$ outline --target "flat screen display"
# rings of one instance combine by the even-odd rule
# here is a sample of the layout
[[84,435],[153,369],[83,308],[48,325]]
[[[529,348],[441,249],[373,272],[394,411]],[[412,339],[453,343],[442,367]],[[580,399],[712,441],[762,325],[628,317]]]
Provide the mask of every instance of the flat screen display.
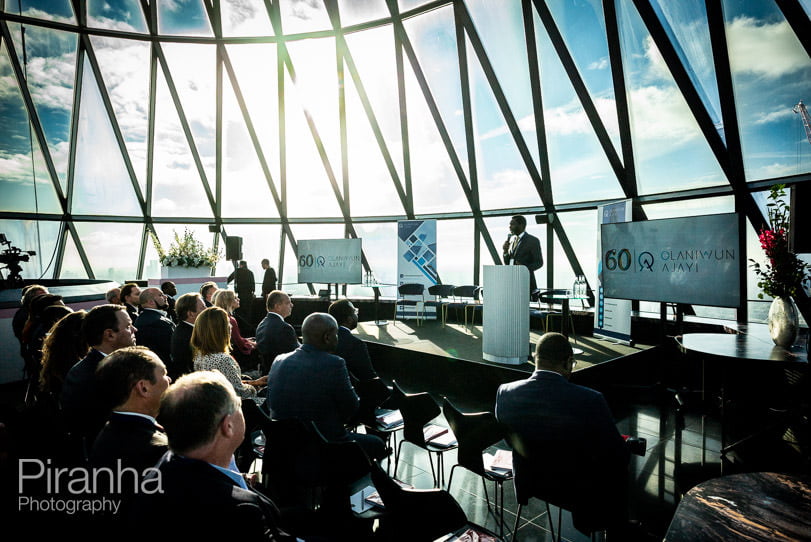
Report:
[[319,283],[360,284],[362,280],[362,270],[361,239],[319,239],[315,240],[298,240],[298,283]]
[[739,253],[739,221],[736,213],[607,224],[601,226],[601,260],[598,265],[603,290],[600,295],[613,298],[736,308],[740,306],[740,270],[746,256]]

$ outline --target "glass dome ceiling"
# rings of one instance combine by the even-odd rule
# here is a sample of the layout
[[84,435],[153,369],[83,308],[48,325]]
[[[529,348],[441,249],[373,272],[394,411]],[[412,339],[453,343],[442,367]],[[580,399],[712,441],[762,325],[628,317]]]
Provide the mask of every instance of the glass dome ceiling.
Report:
[[[596,282],[597,205],[632,198],[636,220],[739,211],[747,216],[749,257],[761,258],[754,230],[764,219],[764,190],[776,182],[809,182],[811,146],[794,106],[811,98],[810,39],[808,3],[791,0],[683,0],[515,0],[493,1],[347,0],[7,0],[0,5],[0,229],[16,246],[39,254],[24,266],[24,278],[104,278],[120,281],[160,276],[150,230],[168,245],[173,232],[189,227],[204,241],[223,248],[223,235],[243,237],[243,255],[255,271],[266,256],[292,293],[312,291],[312,285],[295,284],[298,239],[362,237],[365,265],[383,284],[396,284],[396,221],[417,218],[438,219],[438,271],[444,283],[479,283],[482,266],[500,262],[500,249],[511,214],[523,213],[544,247],[545,267],[537,273],[539,287],[568,287],[579,273]],[[229,274],[232,262],[221,262],[216,275]],[[551,216],[550,224],[536,224],[533,215]],[[370,296],[368,289],[350,285],[350,292]],[[749,299],[758,294],[750,273]]]

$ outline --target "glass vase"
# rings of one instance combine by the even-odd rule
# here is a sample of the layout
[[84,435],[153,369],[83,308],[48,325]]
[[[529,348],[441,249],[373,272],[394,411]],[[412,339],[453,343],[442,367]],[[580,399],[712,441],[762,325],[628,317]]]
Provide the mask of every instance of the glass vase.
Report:
[[773,300],[768,315],[768,325],[771,338],[776,345],[786,348],[790,347],[796,339],[799,326],[799,320],[798,311],[792,297],[778,297]]

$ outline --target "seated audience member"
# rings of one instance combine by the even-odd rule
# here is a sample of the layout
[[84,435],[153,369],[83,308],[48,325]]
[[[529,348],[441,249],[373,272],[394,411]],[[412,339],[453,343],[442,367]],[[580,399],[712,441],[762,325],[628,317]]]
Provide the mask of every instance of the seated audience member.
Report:
[[152,351],[142,346],[132,346],[118,349],[100,362],[96,372],[96,379],[102,396],[111,410],[109,418],[95,440],[90,455],[91,466],[114,467],[120,458],[123,467],[132,467],[140,473],[148,467],[154,466],[168,448],[167,436],[156,420],[162,396],[171,382],[163,363]]
[[294,327],[283,320],[292,314],[293,304],[288,294],[275,290],[268,295],[267,302],[267,308],[268,312],[264,319],[258,324],[256,332],[256,340],[257,346],[262,356],[262,362],[261,373],[267,374],[275,358],[281,354],[291,352],[300,346]]
[[338,345],[334,353],[344,359],[351,377],[358,381],[366,381],[377,377],[370,358],[366,344],[350,332],[356,328],[358,323],[357,310],[349,299],[342,299],[332,303],[328,309],[329,314],[335,318],[339,325],[338,336]]
[[606,400],[598,391],[569,382],[574,363],[573,351],[566,337],[558,333],[545,333],[538,342],[535,353],[536,371],[527,379],[503,384],[498,388],[495,409],[496,418],[527,445],[531,458],[525,459],[519,454],[514,454],[515,475],[535,480],[572,512],[575,527],[586,533],[593,529],[623,529],[627,527],[627,493],[629,449],[616,427]]
[[201,295],[197,293],[186,293],[179,297],[176,304],[176,309],[179,321],[172,335],[171,344],[171,361],[167,366],[169,375],[174,381],[180,376],[194,371],[193,358],[193,353],[191,345],[191,336],[197,316],[206,308]]
[[158,288],[151,287],[143,290],[139,297],[140,313],[134,324],[138,330],[137,334],[138,344],[154,351],[165,364],[171,362],[171,339],[175,326],[171,319],[166,314],[168,307],[165,294]]
[[120,299],[121,303],[125,306],[128,314],[134,323],[140,312],[139,306],[141,289],[134,283],[128,283],[121,286]]
[[195,371],[210,370],[216,370],[222,373],[232,385],[239,396],[243,398],[251,398],[257,396],[257,387],[266,385],[267,375],[255,380],[248,379],[243,381],[239,366],[234,358],[230,354],[230,341],[231,331],[227,313],[219,307],[209,307],[200,313],[195,322],[191,338],[191,343],[194,353],[194,365]]
[[258,358],[252,356],[257,353],[255,340],[252,338],[244,338],[241,333],[234,311],[239,308],[241,302],[234,292],[230,290],[221,289],[216,291],[212,299],[214,305],[223,309],[228,313],[231,326],[231,345],[234,356],[245,370],[251,370],[255,369]]
[[46,335],[56,320],[73,310],[65,306],[61,295],[49,294],[40,294],[31,300],[28,317],[22,333],[23,357],[25,364],[25,370],[29,377],[33,380],[38,376],[41,365],[41,349]]
[[141,530],[145,524],[158,526],[161,540],[213,540],[218,539],[246,541],[296,541],[295,537],[287,534],[281,527],[282,517],[274,503],[249,487],[242,476],[229,468],[235,451],[244,440],[245,425],[240,399],[227,379],[218,371],[199,371],[183,376],[171,385],[161,401],[159,420],[166,430],[170,450],[161,459],[153,476],[160,476],[161,491],[150,494],[141,494],[136,497],[130,528]]
[[104,357],[121,348],[135,345],[135,329],[124,306],[104,304],[96,306],[88,311],[82,323],[82,335],[91,348],[86,356],[68,371],[63,387],[61,397],[62,407],[68,429],[89,448],[99,431],[106,421],[109,411],[99,393],[95,372],[98,365]]
[[121,304],[121,298],[120,296],[121,292],[121,288],[116,287],[106,291],[105,298],[109,304]]
[[218,288],[216,283],[212,281],[207,281],[201,285],[200,293],[207,308],[213,306],[212,297]]
[[27,322],[31,303],[34,298],[40,295],[49,293],[47,287],[38,284],[34,284],[23,287],[21,294],[20,306],[15,313],[12,320],[12,327],[15,337],[20,341],[22,347],[22,339],[23,331]]
[[175,283],[171,281],[166,281],[161,284],[161,290],[166,296],[167,305],[168,307],[166,311],[168,316],[174,323],[178,322],[175,305],[176,305],[176,301],[175,297],[177,294],[177,289]]
[[336,441],[355,440],[373,461],[383,458],[386,452],[384,443],[378,436],[348,432],[344,424],[356,413],[360,400],[351,384],[344,360],[332,353],[338,342],[338,325],[333,317],[324,313],[311,313],[303,322],[302,331],[304,344],[291,353],[280,355],[272,364],[268,380],[267,403],[270,416],[277,419],[297,418],[307,421],[313,421],[326,439]]
[[39,388],[41,393],[49,395],[58,402],[66,376],[71,367],[84,358],[88,351],[88,345],[82,333],[82,323],[86,313],[83,309],[66,315],[57,322],[51,329],[43,344],[41,367],[39,378]]

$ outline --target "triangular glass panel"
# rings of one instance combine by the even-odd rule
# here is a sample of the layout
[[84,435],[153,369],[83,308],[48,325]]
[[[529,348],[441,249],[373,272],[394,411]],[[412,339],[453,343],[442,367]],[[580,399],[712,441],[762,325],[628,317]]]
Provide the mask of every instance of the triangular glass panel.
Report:
[[[586,193],[589,200],[611,199],[624,197],[624,193],[589,120],[543,26],[537,19],[535,26],[541,77],[541,88],[543,96],[544,122],[553,195],[556,203],[566,203],[583,200]],[[612,99],[606,109],[615,107]],[[607,129],[616,131],[616,125]]]
[[[252,123],[267,163],[273,181],[276,187],[277,194],[280,189],[279,155],[280,151],[279,133],[277,59],[276,44],[240,44],[227,46],[227,51]],[[269,211],[273,216],[279,216],[275,204]],[[262,65],[265,69],[256,69]]]
[[120,223],[76,222],[75,227],[91,267],[97,279],[102,279],[122,283],[133,279],[136,275],[143,229],[143,225],[132,223]]
[[225,227],[229,236],[237,236],[242,238],[242,251],[243,259],[248,263],[248,267],[253,273],[255,278],[257,295],[261,294],[261,286],[265,271],[261,267],[261,260],[267,258],[270,262],[270,267],[277,271],[279,258],[280,224],[230,224]]
[[221,0],[220,5],[223,36],[272,36],[274,32],[263,0]]
[[811,58],[775,2],[726,2],[724,12],[731,70],[746,177],[748,181],[795,175],[804,175],[811,171],[811,146],[807,137],[798,105],[802,101],[806,108],[811,104]]
[[335,40],[311,39],[288,42],[287,47],[295,75],[294,87],[287,87],[285,96],[290,96],[293,92],[302,109],[312,120],[333,172],[341,186],[340,174],[341,154],[340,140],[338,88],[339,84],[336,67]]
[[357,94],[354,84],[345,84],[346,94],[347,140],[348,156],[348,173],[350,185],[349,191],[352,216],[402,215],[405,210],[401,199],[395,187],[395,182],[405,187],[404,179],[397,174],[394,179],[385,161],[380,147],[371,128],[369,120]]
[[[393,106],[399,93],[396,65],[392,60],[395,54],[393,30],[391,25],[345,35],[349,54],[354,62],[364,91],[368,99],[375,118],[399,176],[404,183],[403,155],[402,137],[399,106]],[[344,78],[346,88],[353,86],[348,83],[352,78],[347,68]],[[356,117],[347,114],[348,122]]]
[[61,213],[62,210],[51,179],[47,169],[37,140],[32,131],[28,114],[12,71],[7,50],[4,45],[0,50],[0,77],[8,83],[5,90],[0,96],[0,125],[4,126],[0,134],[0,147],[3,151],[0,161],[3,173],[0,177],[0,193],[4,194],[0,201],[0,210],[7,211],[53,213]]
[[281,0],[276,2],[279,7],[282,25],[282,33],[286,35],[294,33],[328,30],[332,28],[324,3],[316,1],[286,0]]
[[[468,63],[470,77],[474,132],[476,141],[478,183],[479,197],[482,209],[495,209],[542,205],[539,193],[533,182],[528,168],[534,167],[537,173],[537,165],[532,163],[528,166],[519,151],[515,141],[516,136],[510,132],[488,82],[471,47],[468,46]],[[529,131],[530,140],[536,149],[534,133]],[[519,133],[516,137],[523,138],[523,133]]]
[[622,40],[623,64],[627,86],[631,128],[639,193],[641,195],[722,185],[728,182],[684,98],[664,64],[661,56],[638,14],[631,4],[619,3],[618,8],[619,29]]
[[243,113],[238,104],[229,79],[223,81],[222,179],[221,212],[222,217],[279,217],[277,206],[260,163],[254,143],[246,126]]
[[683,0],[679,2],[670,2],[658,0],[652,0],[651,4],[683,65],[704,106],[710,115],[719,134],[725,139],[720,101],[707,19],[706,7],[703,1],[695,0]]
[[[575,64],[579,75],[588,90],[591,99],[600,116],[617,151],[621,148],[612,75],[612,69],[609,55],[604,14],[601,3],[593,1],[581,2],[568,2],[564,0],[554,0],[546,2],[555,24],[562,37],[568,52]],[[536,10],[532,9],[536,28],[542,26]]]
[[[403,22],[422,72],[427,82],[429,90],[436,105],[467,176],[468,172],[467,149],[464,122],[462,94],[456,40],[453,6],[446,6]],[[406,55],[405,65],[412,67]]]
[[19,4],[16,2],[6,1],[7,8],[13,6],[13,9],[7,9],[8,12],[17,14],[21,10],[22,15],[35,18],[71,24],[76,24],[76,21],[70,0],[20,0]]
[[150,67],[150,45],[146,42],[91,36],[91,40],[101,73],[134,170],[138,179],[142,193],[146,193],[148,116]]
[[[51,278],[53,274],[53,261],[61,225],[59,221],[41,221],[15,219],[11,220],[0,220],[0,232],[4,233],[10,244],[25,253],[21,255],[25,258],[19,264],[22,269],[19,273],[24,280],[38,281],[43,278]],[[8,278],[8,270],[4,269],[0,273],[4,278]],[[2,249],[9,248],[3,245]],[[32,251],[36,254],[27,254]]]
[[172,217],[213,217],[213,211],[202,180],[179,121],[177,111],[171,98],[162,72],[158,72],[156,83],[155,137],[153,154],[152,197],[151,212],[153,216]]
[[[216,107],[216,46],[205,44],[175,44],[163,43],[162,47],[176,92],[179,96],[181,107],[194,139],[197,151],[204,166],[205,174],[211,190],[215,192],[216,176]],[[165,99],[175,107],[169,94]]]
[[85,279],[90,278],[85,268],[73,238],[69,231],[65,233],[65,246],[61,269],[59,275],[59,279]]
[[137,0],[117,0],[113,2],[106,0],[87,0],[87,12],[88,26],[92,28],[113,29],[131,32],[146,33],[148,30],[143,11]]
[[[292,217],[341,217],[342,213],[333,187],[326,172],[325,165],[316,147],[313,135],[308,125],[295,87],[286,73],[285,80],[285,135],[287,158],[286,186],[288,215]],[[340,172],[340,161],[336,164],[329,164],[333,172]]]
[[[354,225],[357,235],[361,240],[362,250],[372,271],[373,277],[380,285],[380,296],[396,296],[397,271],[396,267],[397,237],[397,223],[393,222],[379,223],[359,222]],[[350,285],[349,295],[369,296],[373,292],[367,287],[357,286],[353,289]]]
[[184,0],[171,2],[161,1],[157,3],[158,26],[160,34],[175,35],[208,36],[214,36],[207,12],[201,0]]
[[77,131],[74,188],[71,211],[75,214],[141,216],[142,210],[132,184],[136,180],[131,178],[127,170],[116,138],[88,61],[85,59],[83,73],[81,98]]
[[[454,148],[448,149],[439,134],[435,120],[427,106],[424,95],[409,64],[406,62],[404,82],[406,93],[410,163],[411,167],[411,184],[414,212],[418,214],[469,211],[470,205],[461,184],[470,185],[467,177],[460,179],[448,153],[455,153]],[[464,176],[467,170],[466,158],[459,157]]]
[[19,38],[21,29],[19,24],[9,24],[9,29],[27,84],[46,138],[53,162],[63,190],[67,183],[68,153],[76,57],[76,38],[75,34],[29,25],[25,28],[25,46],[28,65],[22,63],[22,42]]

